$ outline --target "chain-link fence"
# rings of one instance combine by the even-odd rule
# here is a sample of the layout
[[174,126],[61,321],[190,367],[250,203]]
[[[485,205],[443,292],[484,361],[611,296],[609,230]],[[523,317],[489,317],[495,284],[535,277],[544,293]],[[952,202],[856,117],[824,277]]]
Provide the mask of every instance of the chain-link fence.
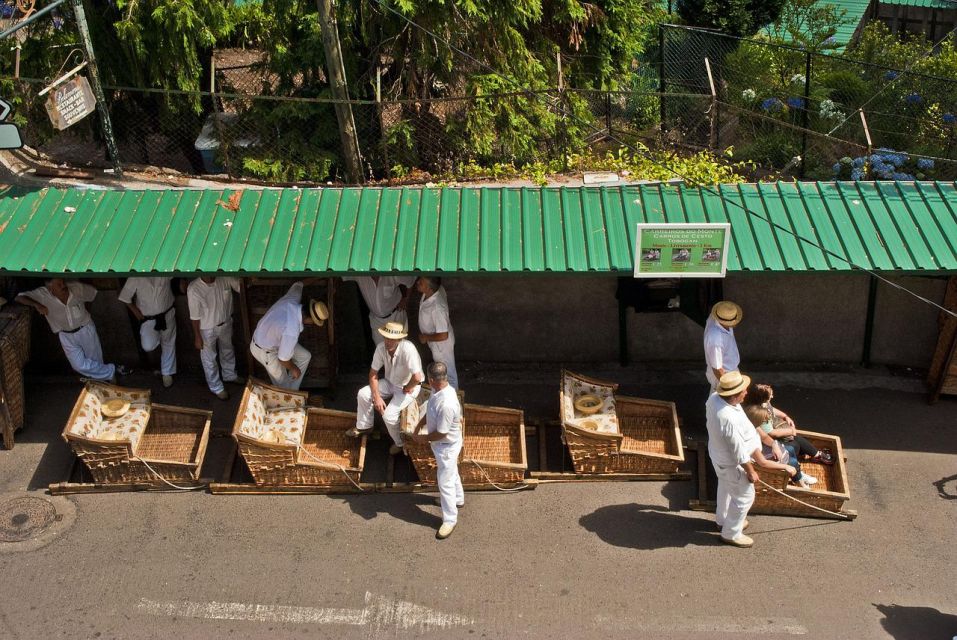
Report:
[[665,96],[661,108],[662,129],[680,136],[686,144],[717,149],[734,148],[734,156],[757,164],[755,173],[806,178],[957,179],[957,82],[945,79],[761,41],[737,38],[707,30],[671,25],[660,26],[661,86]]

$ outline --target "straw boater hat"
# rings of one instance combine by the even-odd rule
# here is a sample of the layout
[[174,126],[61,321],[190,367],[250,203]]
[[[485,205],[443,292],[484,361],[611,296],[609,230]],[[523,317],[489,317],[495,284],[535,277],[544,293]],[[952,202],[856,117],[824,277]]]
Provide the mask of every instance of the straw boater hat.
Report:
[[121,417],[127,413],[130,407],[130,402],[120,399],[112,399],[101,404],[101,411],[104,417],[109,418],[117,418]]
[[735,303],[730,301],[720,301],[713,306],[711,313],[711,317],[725,328],[730,328],[739,324],[743,317],[743,311],[741,307]]
[[318,326],[322,326],[329,317],[329,313],[327,305],[321,301],[312,298],[309,302],[309,307],[310,315],[314,323]]
[[400,339],[404,338],[408,335],[403,325],[398,322],[388,322],[377,330],[383,337],[391,339]]
[[747,389],[751,382],[751,377],[742,374],[738,371],[730,371],[721,376],[717,389],[717,393],[723,397],[734,396]]

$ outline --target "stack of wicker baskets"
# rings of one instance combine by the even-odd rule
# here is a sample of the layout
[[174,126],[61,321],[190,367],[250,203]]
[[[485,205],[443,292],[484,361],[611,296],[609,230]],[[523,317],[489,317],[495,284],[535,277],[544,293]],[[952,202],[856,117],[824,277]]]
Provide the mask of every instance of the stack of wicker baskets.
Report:
[[29,308],[18,304],[4,306],[0,314],[0,423],[2,427],[3,443],[5,448],[10,449],[14,446],[14,433],[24,426],[25,410],[23,375],[23,368],[30,356],[31,341]]

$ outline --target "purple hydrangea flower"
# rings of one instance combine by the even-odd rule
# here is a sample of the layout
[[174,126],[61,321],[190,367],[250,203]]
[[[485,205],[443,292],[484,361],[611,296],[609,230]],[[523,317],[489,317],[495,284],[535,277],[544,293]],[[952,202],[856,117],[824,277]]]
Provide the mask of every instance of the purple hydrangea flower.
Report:
[[895,80],[899,75],[900,74],[896,71],[887,71],[884,75],[884,79],[890,81]]
[[773,97],[764,99],[761,104],[761,108],[766,111],[776,111],[781,109],[782,105],[781,101],[777,98]]
[[803,109],[805,105],[804,98],[800,97],[789,97],[787,100],[787,104],[790,108],[795,109]]
[[953,124],[957,121],[957,117],[952,113],[944,113],[942,117],[943,122],[947,124]]
[[917,168],[923,171],[926,171],[934,168],[934,161],[929,158],[919,158],[916,163]]
[[909,104],[914,105],[922,103],[922,97],[918,94],[915,91],[905,96],[905,101]]

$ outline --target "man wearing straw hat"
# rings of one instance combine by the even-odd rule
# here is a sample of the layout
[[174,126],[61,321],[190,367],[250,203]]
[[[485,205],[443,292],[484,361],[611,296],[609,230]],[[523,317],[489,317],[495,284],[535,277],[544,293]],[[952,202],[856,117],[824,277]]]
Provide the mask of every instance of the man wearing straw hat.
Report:
[[379,330],[389,322],[399,322],[406,331],[408,327],[408,320],[406,310],[411,288],[415,281],[415,277],[383,276],[353,276],[343,278],[344,282],[356,282],[363,298],[369,309],[369,320],[374,343],[378,345],[382,343],[383,338]]
[[[428,369],[429,382],[433,392],[428,401],[425,415],[419,421],[412,433],[405,436],[416,442],[429,443],[435,457],[437,466],[437,480],[443,517],[443,522],[436,534],[436,539],[446,539],[453,531],[457,522],[458,509],[464,506],[464,492],[458,468],[458,459],[463,443],[461,427],[462,417],[462,409],[455,389],[450,385],[447,366],[441,362],[433,362]],[[426,428],[426,434],[418,433],[424,421]]]
[[[407,333],[403,325],[397,322],[389,322],[377,330],[384,340],[376,348],[368,376],[369,384],[358,391],[357,399],[357,420],[356,427],[347,431],[348,435],[356,437],[369,432],[373,426],[373,410],[379,412],[394,442],[389,451],[392,456],[402,452],[403,442],[399,425],[401,411],[418,396],[424,378],[420,356],[414,345],[406,339]],[[378,378],[378,371],[384,367],[384,378]]]
[[273,384],[286,389],[298,390],[311,359],[311,353],[297,342],[305,324],[313,324],[319,327],[323,326],[329,315],[327,306],[319,300],[311,299],[307,305],[301,304],[304,281],[294,283],[285,295],[272,305],[258,322],[250,344],[250,351],[254,358],[264,366]]
[[63,278],[49,278],[44,281],[44,286],[18,295],[16,302],[32,307],[45,317],[51,329],[58,337],[64,352],[73,369],[84,378],[101,381],[114,382],[116,374],[126,375],[132,372],[125,366],[104,363],[100,340],[87,306],[97,296],[97,291],[93,286],[75,281],[66,282]]
[[177,369],[176,356],[176,340],[175,301],[171,286],[172,278],[166,277],[132,277],[127,279],[118,296],[119,301],[124,303],[140,324],[139,328],[141,344],[144,352],[151,353],[161,346],[160,371],[164,387],[170,387]]
[[[229,395],[224,386],[224,382],[240,382],[236,369],[235,353],[232,342],[233,324],[232,318],[233,304],[233,292],[239,292],[241,287],[238,278],[203,276],[192,281],[187,287],[187,298],[196,349],[200,351],[200,357],[208,387],[212,393],[222,400],[228,400]],[[220,364],[222,368],[222,376],[220,372]]]
[[718,381],[725,373],[738,370],[740,358],[735,339],[733,328],[741,322],[743,316],[743,312],[740,306],[733,302],[727,301],[720,301],[714,305],[705,326],[704,337],[704,351],[707,364],[706,377],[710,384],[711,392],[716,390]]
[[764,468],[786,470],[792,478],[797,471],[792,467],[766,460],[761,451],[761,442],[756,430],[741,407],[751,379],[737,371],[731,371],[721,376],[715,393],[711,394],[706,404],[706,424],[709,438],[708,450],[718,481],[715,523],[721,528],[721,541],[730,545],[746,548],[753,546],[753,540],[742,532],[748,525],[746,517],[755,497],[754,483],[760,479],[754,468],[755,464]]

